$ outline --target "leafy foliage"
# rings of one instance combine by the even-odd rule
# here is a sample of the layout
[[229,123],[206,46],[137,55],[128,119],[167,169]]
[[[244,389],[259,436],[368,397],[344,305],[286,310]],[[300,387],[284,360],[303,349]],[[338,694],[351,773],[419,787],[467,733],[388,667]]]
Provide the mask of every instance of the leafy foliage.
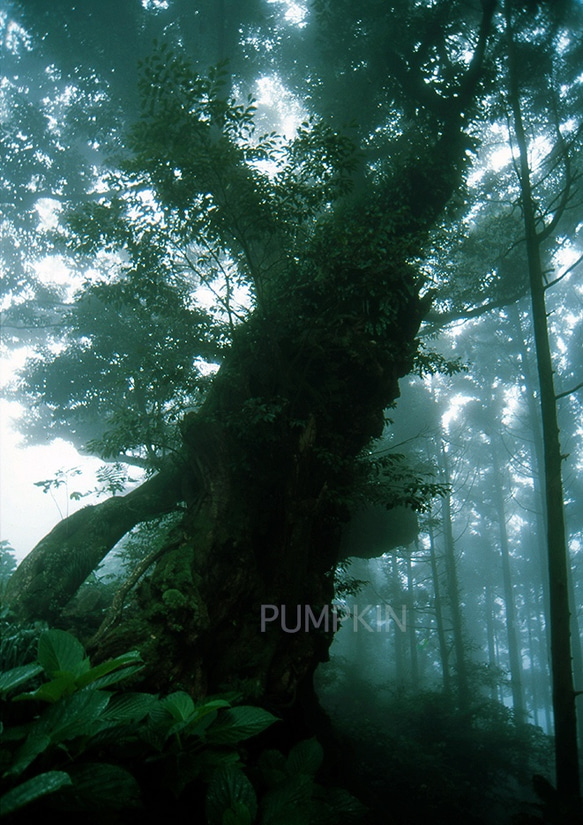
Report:
[[[275,717],[260,708],[231,706],[232,698],[215,698],[196,704],[188,694],[179,690],[161,699],[147,693],[113,692],[105,690],[139,670],[140,656],[133,651],[92,667],[80,642],[72,635],[60,630],[46,630],[39,635],[36,662],[11,668],[0,674],[0,694],[2,698],[4,723],[1,761],[4,779],[9,788],[0,800],[3,815],[19,811],[49,795],[51,807],[64,811],[127,810],[142,806],[140,765],[144,758],[157,765],[163,779],[177,798],[197,777],[210,778],[218,765],[239,763],[236,745],[260,732],[275,721]],[[21,692],[22,685],[38,681],[42,675],[42,682],[33,691]],[[22,712],[21,703],[29,703],[31,713]]]
[[323,749],[315,738],[298,742],[290,751],[287,758],[278,750],[267,750],[262,752],[255,767],[251,772],[254,784],[237,768],[225,767],[217,771],[208,789],[206,801],[206,812],[209,825],[221,825],[225,823],[240,825],[255,822],[265,825],[332,825],[340,820],[346,824],[359,821],[365,811],[364,806],[348,793],[337,788],[324,788],[313,780],[323,760]]
[[[140,808],[157,793],[169,793],[175,803],[202,781],[206,789],[206,813],[209,823],[260,824],[310,822],[319,825],[357,821],[364,809],[354,798],[339,789],[325,789],[313,781],[324,754],[316,739],[299,742],[286,757],[276,751],[264,751],[247,777],[238,746],[271,725],[277,718],[261,708],[234,705],[235,695],[218,697],[198,703],[180,689],[162,698],[146,693],[106,690],[139,669],[139,654],[127,653],[92,667],[79,640],[63,630],[46,630],[39,635],[36,661],[0,672],[0,694],[3,706],[1,765],[7,790],[0,799],[2,814],[40,815],[42,802],[59,812],[126,811]],[[37,689],[22,693],[22,685],[40,681]]]
[[[31,441],[65,434],[78,445],[109,461],[117,459],[153,468],[180,443],[176,425],[185,413],[202,405],[214,370],[237,327],[248,315],[257,301],[278,301],[290,285],[281,270],[295,270],[292,248],[306,241],[321,215],[348,190],[355,160],[352,142],[318,120],[305,121],[292,141],[255,133],[253,100],[242,104],[228,96],[224,65],[200,75],[183,55],[164,44],[142,63],[140,84],[143,112],[130,137],[131,159],[123,158],[106,176],[108,190],[103,196],[63,211],[55,239],[69,259],[75,255],[85,282],[63,311],[58,327],[28,361],[13,392],[28,399],[25,428]],[[255,244],[266,235],[272,237],[272,259],[267,265]]]
[[17,563],[14,555],[15,551],[11,544],[6,540],[0,540],[0,593],[4,583],[10,576],[17,565]]
[[28,664],[35,661],[39,635],[48,628],[45,622],[35,622],[27,624],[18,624],[14,622],[12,612],[7,608],[3,608],[0,612],[0,671],[4,672],[24,664]]

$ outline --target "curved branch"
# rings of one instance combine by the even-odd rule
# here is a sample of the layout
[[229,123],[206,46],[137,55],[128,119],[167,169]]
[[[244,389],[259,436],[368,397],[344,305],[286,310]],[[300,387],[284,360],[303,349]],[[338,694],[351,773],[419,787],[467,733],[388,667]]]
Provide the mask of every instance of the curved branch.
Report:
[[420,337],[427,337],[455,322],[460,321],[464,321],[479,317],[495,309],[501,309],[513,304],[520,300],[524,297],[524,291],[519,293],[505,296],[498,299],[476,306],[466,309],[453,310],[444,312],[431,311],[425,315],[423,321],[424,325],[421,330]]
[[85,507],[57,524],[49,534],[43,538],[21,563],[8,582],[5,598],[10,607],[21,617],[52,620],[69,600],[83,582],[122,537],[137,524],[172,511],[183,498],[182,486],[183,468],[174,464],[169,466],[125,496],[115,496],[99,504]]
[[555,400],[559,400],[575,393],[583,387],[583,382],[581,382],[570,389],[555,395]]

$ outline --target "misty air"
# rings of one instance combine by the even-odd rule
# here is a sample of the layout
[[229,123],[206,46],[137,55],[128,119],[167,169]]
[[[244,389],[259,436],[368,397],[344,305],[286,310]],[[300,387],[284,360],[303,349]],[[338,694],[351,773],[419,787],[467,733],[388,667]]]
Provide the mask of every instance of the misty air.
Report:
[[154,821],[216,825],[583,825],[583,185],[583,2],[576,0],[4,0],[0,4],[0,388],[0,818],[8,825],[75,822],[121,825]]

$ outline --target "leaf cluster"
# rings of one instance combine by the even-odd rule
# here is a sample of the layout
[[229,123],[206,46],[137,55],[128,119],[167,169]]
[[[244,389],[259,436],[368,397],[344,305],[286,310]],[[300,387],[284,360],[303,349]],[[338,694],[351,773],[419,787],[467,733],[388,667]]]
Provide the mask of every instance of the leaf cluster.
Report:
[[[154,765],[158,774],[177,798],[188,784],[201,777],[209,779],[218,764],[239,762],[236,744],[262,731],[276,719],[261,708],[242,706],[232,707],[233,697],[217,698],[196,704],[188,694],[178,691],[162,698],[147,693],[111,691],[107,689],[141,669],[140,655],[133,651],[92,667],[80,642],[68,632],[48,629],[39,636],[36,661],[0,673],[0,693],[3,709],[1,766],[8,789],[0,799],[2,815],[13,814],[50,795],[49,806],[60,811],[127,810],[140,807],[146,789],[139,769],[143,760]],[[33,682],[38,687],[21,693],[22,685]]]
[[[341,789],[320,787],[313,779],[323,760],[323,749],[315,739],[299,742],[285,758],[279,751],[263,751],[255,767],[248,767],[246,776],[238,745],[277,721],[272,714],[258,707],[236,705],[237,696],[226,694],[197,703],[185,692],[177,691],[162,698],[145,693],[109,689],[141,669],[140,655],[133,651],[92,667],[80,641],[63,630],[44,630],[39,637],[35,661],[0,672],[0,695],[3,711],[0,763],[7,789],[0,799],[2,814],[17,822],[47,809],[59,812],[106,812],[139,810],[157,789],[177,801],[197,783],[206,786],[206,812],[208,823],[243,825],[294,825],[307,822],[317,825],[357,821],[364,809],[355,799]],[[34,689],[22,692],[23,686],[32,684]]]
[[375,504],[381,504],[388,508],[399,506],[404,506],[422,513],[430,508],[432,499],[444,496],[448,490],[447,485],[434,480],[430,469],[411,460],[408,455],[397,453],[369,455],[367,462],[368,470],[365,484],[362,491],[365,502]]
[[253,784],[241,770],[231,766],[225,766],[218,770],[209,786],[206,801],[206,814],[209,825],[300,825],[333,825],[339,821],[347,824],[359,821],[365,811],[365,807],[347,792],[339,788],[325,788],[317,783],[314,778],[323,761],[323,750],[317,739],[300,741],[292,748],[287,756],[276,750],[264,750],[258,759],[257,766],[250,771]]

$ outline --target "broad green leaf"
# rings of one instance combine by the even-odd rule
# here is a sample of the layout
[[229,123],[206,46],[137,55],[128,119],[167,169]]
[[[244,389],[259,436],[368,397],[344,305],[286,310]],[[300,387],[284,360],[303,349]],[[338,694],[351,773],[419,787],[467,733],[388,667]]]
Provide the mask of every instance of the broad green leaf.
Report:
[[161,700],[162,707],[169,712],[176,721],[182,722],[190,719],[194,713],[195,707],[193,700],[186,692],[178,691],[168,696]]
[[323,790],[323,799],[336,816],[330,820],[335,822],[339,820],[345,823],[360,822],[367,809],[358,799],[342,788],[327,788]]
[[36,758],[48,748],[51,743],[51,736],[44,732],[33,730],[16,752],[14,760],[6,775],[17,775],[23,772]]
[[28,735],[30,731],[29,726],[25,724],[6,727],[0,721],[0,733],[1,731],[2,744],[9,742],[13,742],[25,739]]
[[250,706],[241,706],[227,710],[220,714],[216,722],[207,730],[206,739],[209,743],[218,744],[233,744],[258,734],[278,720],[275,716],[261,708]]
[[110,699],[110,694],[90,691],[92,692],[79,692],[63,698],[46,709],[38,720],[34,721],[34,726],[27,738],[17,751],[14,763],[8,773],[14,774],[20,773],[28,767],[36,757],[50,746],[82,736],[89,737],[100,731],[107,724],[102,715]]
[[296,814],[303,813],[305,823],[305,812],[310,802],[314,786],[311,778],[304,774],[298,774],[286,779],[283,783],[268,791],[262,799],[262,809],[263,813],[262,822],[266,825],[300,825],[303,820],[295,818]]
[[117,722],[108,719],[104,719],[102,714],[99,725],[96,727],[96,731],[91,733],[85,746],[98,749],[103,748],[113,748],[115,752],[123,745],[127,743],[135,743],[139,738],[139,732],[141,725],[134,722]]
[[262,779],[268,788],[272,788],[284,781],[287,775],[286,770],[286,759],[280,751],[270,749],[262,752],[259,757],[258,762],[258,767],[261,773]]
[[80,675],[89,669],[89,661],[86,657],[83,645],[71,634],[63,630],[54,629],[42,632],[38,642],[38,661],[50,678],[58,671],[68,671]]
[[[205,808],[207,817],[208,825],[223,825],[223,817],[226,811],[233,809],[240,805],[244,806],[251,815],[251,822],[255,818],[257,811],[257,799],[252,784],[242,771],[235,767],[229,766],[222,766],[215,773],[207,791]],[[232,820],[236,823],[241,820]],[[242,819],[242,823],[247,821]]]
[[291,750],[286,761],[286,769],[289,774],[306,774],[312,777],[321,765],[323,758],[323,748],[315,737],[311,739],[302,741],[296,744]]
[[36,726],[38,731],[47,734],[54,743],[70,740],[78,736],[89,736],[99,731],[106,723],[101,717],[111,698],[109,693],[94,691],[81,691],[63,699],[46,709]]
[[143,665],[142,664],[122,668],[98,678],[94,681],[90,682],[84,689],[99,690],[110,686],[122,680],[143,669]]
[[4,695],[32,678],[42,672],[43,668],[36,663],[32,663],[14,668],[0,673],[0,694]]
[[75,674],[71,672],[55,672],[55,678],[43,684],[35,691],[18,696],[15,700],[36,699],[46,701],[52,703],[56,702],[63,697],[73,694],[76,689]]
[[231,702],[221,699],[217,699],[194,706],[197,714],[197,719],[206,714],[219,709],[231,707]]
[[50,771],[36,776],[13,789],[0,798],[0,816],[5,816],[23,807],[41,797],[54,792],[67,785],[71,785],[71,779],[67,773],[60,771]]
[[148,714],[157,701],[156,697],[151,694],[135,692],[137,693],[122,693],[114,695],[111,699],[106,709],[102,715],[102,719],[118,722],[139,722]]
[[195,712],[192,718],[186,723],[188,736],[202,736],[205,730],[215,722],[219,711],[230,707],[230,703],[224,700],[213,700],[200,705],[195,706]]
[[253,817],[248,807],[243,803],[236,803],[235,805],[224,812],[222,818],[222,825],[252,825],[253,821]]
[[239,754],[234,750],[224,751],[226,750],[214,750],[210,748],[203,748],[197,755],[200,765],[198,773],[207,784],[209,784],[218,768],[229,766],[234,768],[238,767],[241,768],[241,762]]
[[135,665],[141,663],[141,654],[137,651],[130,651],[111,660],[99,664],[80,676],[77,681],[78,686],[81,688],[102,678],[113,672],[129,665]]
[[278,750],[273,749],[263,750],[259,757],[258,765],[261,770],[275,770],[284,772],[286,763],[286,759],[282,753]]
[[150,720],[153,726],[168,727],[173,723],[173,715],[163,706],[163,699],[157,699],[155,704],[152,707],[149,714]]
[[187,732],[189,736],[197,736],[202,737],[204,733],[215,721],[218,715],[218,711],[209,711],[200,717],[196,717],[185,724],[187,727]]
[[134,808],[140,806],[140,791],[138,783],[131,773],[117,765],[105,763],[87,763],[70,768],[70,774],[74,787],[65,790],[59,802],[59,806],[69,811],[112,810],[122,810],[128,808]]

